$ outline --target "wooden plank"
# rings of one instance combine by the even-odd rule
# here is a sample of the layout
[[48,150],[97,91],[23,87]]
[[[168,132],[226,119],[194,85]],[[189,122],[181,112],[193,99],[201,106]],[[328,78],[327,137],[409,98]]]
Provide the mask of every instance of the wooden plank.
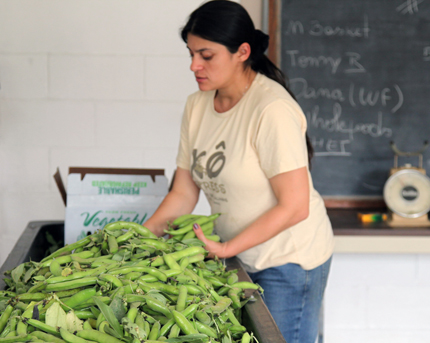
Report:
[[279,0],[269,0],[268,5],[268,33],[270,38],[269,40],[269,44],[267,56],[279,69],[280,66],[279,49],[280,43],[280,33],[279,35],[280,29],[279,25],[280,19],[279,21],[280,15],[280,5]]

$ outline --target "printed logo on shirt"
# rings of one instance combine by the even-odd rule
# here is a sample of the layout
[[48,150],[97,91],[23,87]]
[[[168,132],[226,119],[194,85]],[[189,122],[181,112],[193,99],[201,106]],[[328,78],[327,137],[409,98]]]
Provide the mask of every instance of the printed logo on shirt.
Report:
[[201,153],[198,153],[197,149],[193,149],[193,163],[191,167],[191,171],[192,175],[195,175],[201,179],[203,179],[205,173],[210,179],[217,177],[221,172],[225,164],[226,158],[223,151],[225,148],[225,142],[221,141],[220,143],[216,145],[216,150],[223,149],[222,151],[217,151],[214,153],[207,159],[206,166],[204,167],[201,160],[206,155],[206,151],[202,151]]
[[208,198],[217,203],[222,201],[226,203],[227,199],[216,195],[227,194],[224,185],[210,180],[219,176],[225,165],[226,159],[224,152],[226,148],[225,142],[223,140],[215,146],[216,151],[206,159],[206,162],[204,162],[207,151],[198,152],[195,148],[192,153],[193,162],[191,168],[191,173],[197,185],[204,191]]

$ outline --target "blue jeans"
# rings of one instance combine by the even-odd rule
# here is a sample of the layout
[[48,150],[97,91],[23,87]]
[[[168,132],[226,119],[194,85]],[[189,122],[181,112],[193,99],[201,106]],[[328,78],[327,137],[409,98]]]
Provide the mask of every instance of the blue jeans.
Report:
[[249,273],[252,280],[257,283],[264,289],[263,298],[278,327],[283,335],[287,343],[314,343],[318,334],[318,325],[319,313],[328,277],[331,261],[331,256],[328,261],[316,268],[311,270],[304,270],[299,265],[290,263],[281,266],[269,268],[255,273]]

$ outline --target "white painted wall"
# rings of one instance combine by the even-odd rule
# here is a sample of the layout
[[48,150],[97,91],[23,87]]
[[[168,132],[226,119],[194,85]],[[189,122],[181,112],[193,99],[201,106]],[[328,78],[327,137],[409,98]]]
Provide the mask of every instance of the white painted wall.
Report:
[[360,254],[338,253],[334,255],[325,298],[324,325],[324,343],[430,343],[430,254]]
[[[204,1],[200,0],[0,0],[0,264],[4,261],[14,244],[29,221],[64,219],[64,206],[52,176],[58,166],[65,182],[69,166],[115,167],[130,168],[164,168],[169,179],[173,175],[182,112],[187,95],[198,89],[189,67],[189,54],[179,35],[179,30],[191,12]],[[195,211],[208,211],[207,203],[203,200]]]

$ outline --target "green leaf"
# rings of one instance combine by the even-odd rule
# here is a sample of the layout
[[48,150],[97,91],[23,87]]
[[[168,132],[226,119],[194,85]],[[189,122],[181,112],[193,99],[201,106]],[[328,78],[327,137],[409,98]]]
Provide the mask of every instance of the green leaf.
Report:
[[114,331],[116,333],[119,335],[122,340],[123,337],[123,330],[120,324],[113,311],[109,306],[104,303],[97,297],[93,297],[94,300],[96,304]]
[[26,272],[24,276],[24,283],[27,283],[35,272],[37,271],[37,269],[33,267],[29,268]]
[[231,337],[229,333],[227,333],[227,334],[223,336],[221,342],[224,343],[232,343],[232,341]]
[[17,294],[21,294],[26,293],[29,288],[30,287],[28,287],[22,282],[17,282],[15,287],[15,291]]
[[131,322],[129,318],[125,317],[123,318],[122,319],[122,323],[124,327],[124,330],[141,342],[147,339],[147,333],[136,324]]
[[185,342],[194,343],[202,343],[207,342],[209,341],[209,337],[207,335],[203,334],[191,334],[189,335],[181,336],[173,338],[168,338],[170,339],[165,340],[165,342],[174,343],[181,343]]
[[79,331],[83,330],[83,321],[79,319],[76,315],[73,310],[69,312],[68,312],[66,316],[67,331],[72,332]]
[[54,239],[52,235],[47,231],[46,230],[46,234],[45,232],[47,242],[52,245],[58,245],[58,244]]
[[59,303],[56,300],[49,308],[46,312],[46,314],[45,323],[55,328],[59,327],[63,328],[67,330],[67,325],[66,314]]
[[182,241],[184,243],[189,246],[205,246],[205,244],[200,240],[196,238],[190,238]]
[[45,277],[42,275],[36,275],[38,276],[34,276],[33,279],[37,281],[45,281]]
[[24,264],[20,264],[20,265],[16,267],[16,268],[12,270],[11,275],[14,282],[17,283],[19,282],[24,272]]
[[0,303],[0,312],[4,312],[4,311],[6,308],[8,304],[9,300],[10,299],[3,299],[5,300],[1,300]]
[[154,298],[162,303],[164,304],[162,305],[167,305],[168,301],[166,297],[158,290],[152,290],[152,289],[146,294],[149,296],[153,298]]
[[126,337],[122,337],[113,329],[109,326],[105,326],[104,329],[105,333],[116,338],[120,340],[126,340],[127,342],[127,338]]
[[7,286],[9,292],[10,291],[14,291],[15,289],[15,284],[12,280],[8,278],[4,278],[3,280]]
[[123,302],[120,296],[115,296],[111,302],[109,306],[112,309],[113,313],[118,321],[121,321],[122,318],[126,316],[126,311],[124,307]]

